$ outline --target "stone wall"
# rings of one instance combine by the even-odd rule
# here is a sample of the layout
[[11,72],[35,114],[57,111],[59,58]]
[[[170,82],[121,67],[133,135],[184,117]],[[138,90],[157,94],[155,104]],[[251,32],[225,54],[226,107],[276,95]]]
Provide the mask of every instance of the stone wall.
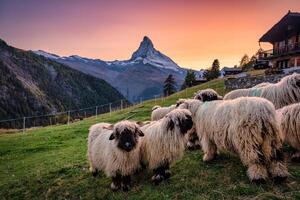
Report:
[[280,74],[278,75],[260,76],[252,76],[240,78],[229,78],[225,80],[225,88],[231,90],[245,88],[249,88],[261,83],[266,82],[275,83],[279,82],[282,77],[286,76],[286,74]]

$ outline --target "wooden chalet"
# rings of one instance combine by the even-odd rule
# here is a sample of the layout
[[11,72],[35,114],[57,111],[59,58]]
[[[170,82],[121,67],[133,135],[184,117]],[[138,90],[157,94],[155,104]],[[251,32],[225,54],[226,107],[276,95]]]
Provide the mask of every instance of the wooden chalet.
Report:
[[268,42],[273,45],[273,49],[262,53],[263,57],[270,62],[273,68],[281,69],[293,67],[300,67],[300,13],[296,12],[289,12],[285,16],[268,31],[259,39],[259,42]]

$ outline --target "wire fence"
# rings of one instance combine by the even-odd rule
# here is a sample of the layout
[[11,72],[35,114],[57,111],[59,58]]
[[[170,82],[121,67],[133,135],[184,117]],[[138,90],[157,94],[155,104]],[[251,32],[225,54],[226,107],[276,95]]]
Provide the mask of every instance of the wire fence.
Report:
[[[26,132],[26,129],[40,127],[56,125],[64,124],[68,124],[82,120],[89,117],[94,116],[98,117],[98,115],[106,113],[111,113],[115,111],[120,110],[143,103],[143,97],[138,102],[130,103],[126,100],[122,99],[114,102],[80,109],[69,110],[61,112],[58,112],[41,115],[29,116],[12,119],[0,120],[0,129],[12,129],[13,132],[19,131]],[[163,101],[164,103],[165,99],[161,93],[160,95],[154,95],[152,99],[157,103]],[[187,98],[187,87],[184,92]],[[177,94],[178,97],[178,93]]]
[[0,129],[10,129],[22,131],[25,133],[26,129],[35,127],[39,127],[63,124],[68,124],[82,120],[88,117],[94,116],[98,117],[98,115],[106,113],[111,113],[117,110],[121,110],[129,107],[135,105],[130,103],[124,99],[118,101],[106,104],[95,106],[79,109],[70,110],[41,115],[29,116],[12,119],[0,120]]

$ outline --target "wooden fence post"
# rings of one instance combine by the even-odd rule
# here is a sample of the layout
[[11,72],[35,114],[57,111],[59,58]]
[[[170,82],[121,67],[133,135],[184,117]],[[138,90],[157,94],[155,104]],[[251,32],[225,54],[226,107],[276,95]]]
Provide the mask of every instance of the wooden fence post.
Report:
[[70,111],[68,111],[68,120],[67,124],[69,125],[70,121]]
[[23,133],[25,133],[26,129],[26,117],[23,117]]
[[95,113],[97,119],[98,116],[98,106],[96,106],[96,110]]

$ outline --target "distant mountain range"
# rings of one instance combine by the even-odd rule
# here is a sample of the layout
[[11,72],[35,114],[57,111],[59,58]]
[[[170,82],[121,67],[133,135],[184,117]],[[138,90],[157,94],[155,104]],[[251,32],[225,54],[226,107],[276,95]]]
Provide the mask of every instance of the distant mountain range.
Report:
[[[56,57],[54,54],[55,59],[49,59],[38,55],[30,51],[26,51],[9,46],[7,43],[0,39],[0,120],[4,119],[20,117],[32,115],[42,114],[81,108],[109,103],[115,101],[126,98],[103,79],[100,79],[73,69],[66,65],[55,61]],[[74,57],[74,60],[79,60]]]
[[109,83],[118,90],[131,101],[134,102],[139,101],[141,97],[143,100],[152,98],[156,95],[162,94],[163,83],[170,73],[174,76],[178,89],[182,85],[187,69],[182,68],[179,66],[171,59],[162,53],[155,49],[151,40],[145,36],[140,44],[139,48],[134,52],[129,60],[119,61],[118,60],[112,61],[105,61],[98,59],[91,59],[82,57],[75,55],[63,57],[40,50],[33,52],[60,63],[67,65],[72,68],[98,78],[103,79]]

